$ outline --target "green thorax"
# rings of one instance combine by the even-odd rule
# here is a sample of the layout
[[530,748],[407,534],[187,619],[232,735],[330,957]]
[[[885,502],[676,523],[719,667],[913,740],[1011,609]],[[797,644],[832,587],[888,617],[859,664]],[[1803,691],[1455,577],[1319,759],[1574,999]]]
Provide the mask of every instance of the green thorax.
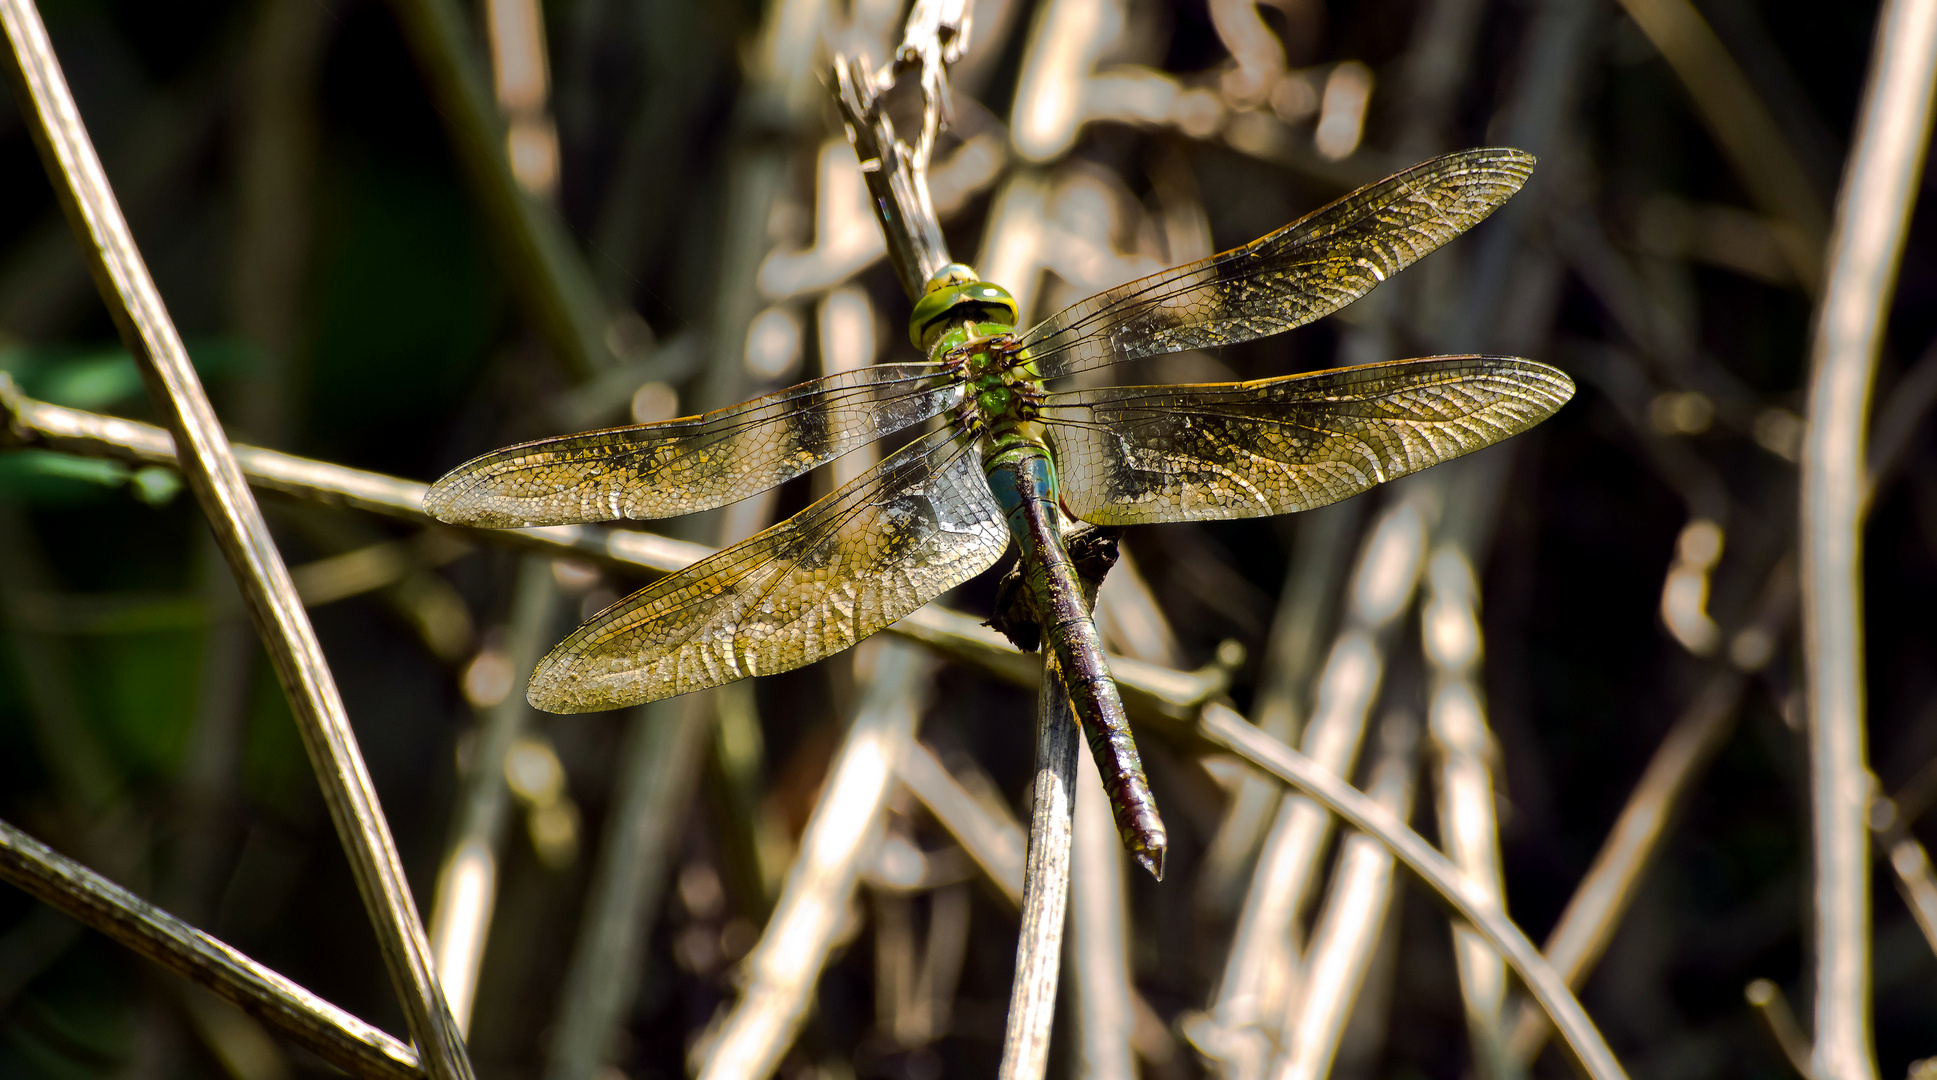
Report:
[[984,460],[991,464],[1002,452],[1018,446],[1043,447],[1041,425],[1034,419],[1033,404],[1042,391],[1042,381],[1032,362],[1002,348],[1013,339],[1018,309],[1012,296],[1000,286],[980,279],[964,264],[950,264],[930,279],[927,294],[917,303],[910,321],[910,336],[935,359],[953,358],[960,364],[984,440]]

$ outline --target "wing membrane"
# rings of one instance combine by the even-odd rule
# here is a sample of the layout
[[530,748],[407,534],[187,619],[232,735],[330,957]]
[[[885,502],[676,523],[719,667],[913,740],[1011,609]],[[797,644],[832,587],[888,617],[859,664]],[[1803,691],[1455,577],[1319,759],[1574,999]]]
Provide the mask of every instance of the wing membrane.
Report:
[[915,441],[868,472],[785,522],[659,581],[598,614],[554,649],[533,674],[527,697],[535,707],[556,712],[598,711],[641,703],[757,675],[791,670],[850,647],[993,564],[1010,543],[1008,529],[985,480],[972,440],[945,429]]
[[1117,525],[1264,516],[1315,508],[1505,439],[1546,419],[1573,395],[1573,382],[1556,368],[1517,358],[1462,356],[1400,361],[1241,383],[1096,389],[1050,395],[1041,409],[1062,481],[1062,499],[1073,514],[1091,523]]
[[1026,332],[1019,341],[1047,379],[1150,355],[1230,344],[1280,333],[1340,309],[1481,220],[1520,189],[1535,162],[1533,156],[1513,149],[1479,149],[1438,157],[1359,190],[1245,246],[1107,290],[1058,313]]
[[485,527],[513,527],[676,516],[724,505],[779,484],[865,444],[938,414],[961,400],[963,392],[941,364],[877,365],[810,381],[762,398],[698,416],[542,440],[495,451],[458,467],[431,486],[425,509],[442,521]]

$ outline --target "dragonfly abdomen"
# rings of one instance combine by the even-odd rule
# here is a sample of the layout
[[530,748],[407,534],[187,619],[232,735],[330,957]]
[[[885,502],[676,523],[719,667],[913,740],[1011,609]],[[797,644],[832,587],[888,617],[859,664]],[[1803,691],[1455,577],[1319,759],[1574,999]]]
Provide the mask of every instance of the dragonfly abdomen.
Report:
[[1117,689],[1104,658],[1100,640],[1062,534],[1053,462],[1042,445],[1016,440],[994,451],[986,461],[990,487],[1019,547],[1023,576],[1045,638],[1057,658],[1064,686],[1101,772],[1123,843],[1151,873],[1161,880],[1167,837],[1136,748]]

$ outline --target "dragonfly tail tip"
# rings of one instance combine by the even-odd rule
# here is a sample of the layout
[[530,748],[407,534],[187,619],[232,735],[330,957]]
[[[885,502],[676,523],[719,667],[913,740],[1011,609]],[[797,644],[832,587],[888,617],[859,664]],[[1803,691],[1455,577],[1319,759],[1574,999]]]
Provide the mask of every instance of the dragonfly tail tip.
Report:
[[1136,859],[1157,881],[1161,881],[1163,877],[1165,852],[1162,847],[1158,847],[1154,850],[1140,850],[1133,852]]

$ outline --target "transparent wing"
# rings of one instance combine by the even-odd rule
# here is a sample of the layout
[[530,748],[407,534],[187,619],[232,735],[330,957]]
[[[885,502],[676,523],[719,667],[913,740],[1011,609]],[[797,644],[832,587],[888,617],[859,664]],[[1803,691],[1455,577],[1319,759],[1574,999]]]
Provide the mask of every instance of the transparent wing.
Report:
[[938,414],[962,400],[962,389],[943,364],[877,365],[806,382],[768,396],[698,416],[542,440],[494,451],[458,467],[433,484],[424,503],[429,514],[449,523],[488,527],[514,527],[677,516],[727,504],[784,482],[867,443]]
[[786,521],[651,585],[598,614],[553,650],[534,672],[527,695],[534,707],[555,712],[599,711],[651,701],[748,677],[790,670],[846,649],[995,563],[1010,543],[1007,527],[987,484],[973,440],[945,428],[916,441],[853,481]]
[[1266,516],[1319,507],[1510,437],[1546,419],[1573,395],[1574,384],[1553,367],[1517,358],[1460,356],[1398,361],[1242,383],[1096,389],[1049,395],[1041,409],[1060,474],[1063,503],[1078,517],[1091,523],[1117,525]]
[[1338,310],[1488,216],[1523,186],[1536,159],[1513,149],[1477,149],[1436,158],[1357,191],[1247,245],[1105,291],[1068,308],[1027,331],[1018,341],[1045,379],[1150,355],[1225,345],[1280,333]]

